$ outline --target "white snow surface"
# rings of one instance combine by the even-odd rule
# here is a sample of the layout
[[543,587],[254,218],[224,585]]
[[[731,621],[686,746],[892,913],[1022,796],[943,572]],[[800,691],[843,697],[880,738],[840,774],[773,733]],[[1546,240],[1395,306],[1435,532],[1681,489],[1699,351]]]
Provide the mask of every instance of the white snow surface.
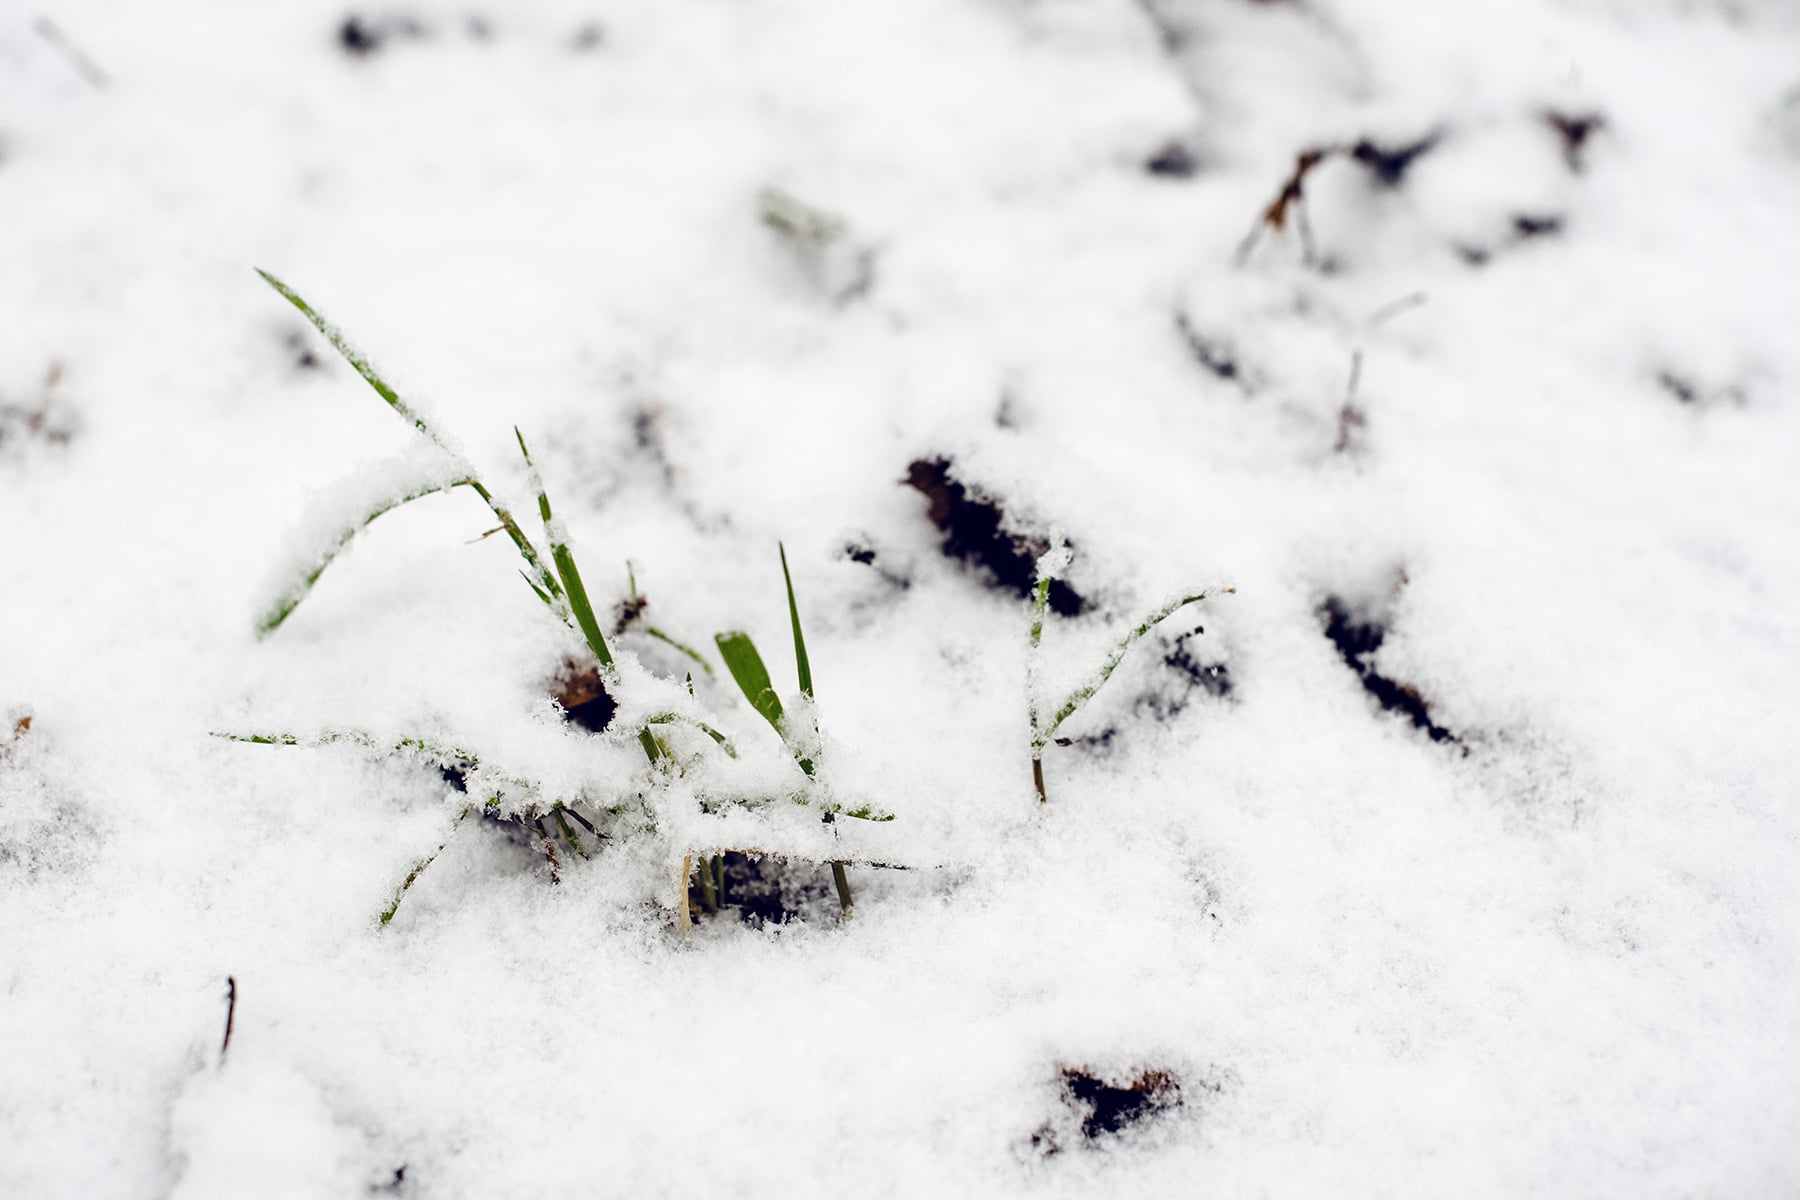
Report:
[[[358,10],[374,52],[348,53],[339,5],[70,0],[0,18],[0,1197],[1341,1196],[1794,1197],[1800,1184],[1800,7],[1785,0],[847,0],[525,0],[494,8],[435,0]],[[696,698],[741,748],[737,777],[775,795],[801,776],[710,653],[715,630],[750,630],[790,705],[796,688],[777,542],[786,544],[817,686],[825,784],[896,819],[825,825],[798,803],[707,814],[696,775],[660,785],[654,821],[558,867],[459,810],[469,801],[416,755],[226,743],[214,730],[343,731],[469,746],[554,796],[657,790],[632,736],[564,726],[549,687],[584,644],[520,584],[513,549],[468,488],[412,502],[358,535],[281,630],[254,637],[269,574],[305,555],[308,503],[417,439],[251,267],[281,275],[429,410],[523,518],[533,511],[512,428],[525,431],[604,619],[627,594],[628,559],[655,624],[713,658]],[[946,556],[907,465],[938,455],[1034,536],[1067,535],[1087,613],[1050,620],[1041,685],[1062,696],[1146,610],[1193,584],[1232,585],[1151,634],[1045,754],[1049,804],[1032,793],[1025,684],[1029,605]],[[911,869],[850,868],[855,916],[822,904],[779,926],[704,919],[684,938],[672,913],[681,856],[759,840],[802,858],[870,857]],[[1304,181],[1315,263],[1290,224],[1235,252],[1308,146],[1399,148],[1435,137],[1393,183],[1341,152]],[[1181,1104],[1087,1139],[1060,1081],[1065,1068],[1123,1085],[1150,1069],[1179,1080]],[[1427,704],[1440,739],[1380,703],[1325,635],[1329,603],[1386,631],[1365,668]],[[767,188],[840,221],[824,250],[764,224]],[[691,665],[658,640],[617,638],[628,683]],[[409,870],[449,836],[388,925],[378,919]],[[1171,141],[1193,160],[1185,177],[1146,169]],[[1545,115],[1593,123],[1572,146]],[[1177,668],[1224,665],[1228,691]]]

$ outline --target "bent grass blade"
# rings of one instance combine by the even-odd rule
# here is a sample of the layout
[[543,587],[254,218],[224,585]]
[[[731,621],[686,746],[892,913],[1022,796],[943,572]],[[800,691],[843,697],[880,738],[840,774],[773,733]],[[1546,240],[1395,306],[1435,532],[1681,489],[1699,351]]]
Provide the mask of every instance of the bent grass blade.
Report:
[[749,635],[742,631],[731,631],[716,635],[715,641],[726,667],[753,708],[780,733],[784,714],[783,707],[772,685],[767,668]]
[[433,483],[408,491],[396,498],[383,502],[337,533],[329,547],[322,551],[311,570],[302,578],[285,589],[257,624],[258,637],[264,637],[274,632],[291,615],[310,593],[327,568],[345,550],[358,534],[380,517],[415,500],[473,484],[475,479],[464,478],[445,483]]
[[[393,410],[411,425],[416,432],[453,457],[462,458],[442,435],[437,431],[382,378],[369,362],[348,343],[337,327],[328,321],[293,289],[269,272],[256,267],[258,275],[303,315]],[[500,523],[536,578],[533,589],[554,597],[560,595],[560,586],[555,576],[544,565],[540,554],[509,511],[473,473],[465,483],[480,497]]]

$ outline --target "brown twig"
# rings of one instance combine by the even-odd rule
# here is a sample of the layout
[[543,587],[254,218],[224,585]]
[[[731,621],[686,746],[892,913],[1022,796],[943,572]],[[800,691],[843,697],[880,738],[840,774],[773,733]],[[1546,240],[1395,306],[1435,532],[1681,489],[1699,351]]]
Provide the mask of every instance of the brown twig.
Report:
[[1314,265],[1315,249],[1304,209],[1304,187],[1307,176],[1328,158],[1344,151],[1339,145],[1306,149],[1297,156],[1292,171],[1239,246],[1234,258],[1235,264],[1243,266],[1265,227],[1279,233],[1286,229],[1291,214],[1302,247],[1303,263],[1308,266]]

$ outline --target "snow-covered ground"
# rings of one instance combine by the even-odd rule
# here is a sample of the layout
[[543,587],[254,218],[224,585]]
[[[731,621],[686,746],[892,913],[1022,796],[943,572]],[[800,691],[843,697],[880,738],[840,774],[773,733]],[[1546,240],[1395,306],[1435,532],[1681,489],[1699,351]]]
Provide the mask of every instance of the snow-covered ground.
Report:
[[[1780,0],[858,0],[543,0],[377,6],[73,1],[0,11],[0,1190],[5,1197],[1385,1195],[1794,1197],[1800,1186],[1800,7]],[[647,615],[617,637],[627,708],[689,667],[645,622],[705,652],[696,698],[741,752],[670,730],[683,770],[652,770],[623,717],[599,735],[565,724],[549,696],[585,644],[520,585],[514,549],[468,489],[422,499],[373,523],[267,639],[254,630],[334,502],[402,482],[389,466],[420,443],[252,267],[277,273],[344,329],[538,530],[512,427],[528,437],[604,619],[638,586]],[[1066,536],[1083,613],[1049,619],[1039,693],[1066,692],[1142,614],[1188,586],[1228,585],[1142,641],[1044,755],[1048,804],[1031,787],[1026,600],[952,554],[931,516],[993,501],[1026,555]],[[707,787],[777,794],[804,778],[725,677],[711,635],[747,628],[796,704],[778,540],[791,563],[826,740],[816,787],[896,819],[832,822],[785,800],[706,813]],[[625,808],[585,860],[502,821],[456,820],[472,798],[404,738],[469,748],[535,797]],[[785,923],[677,913],[683,856],[779,850],[809,890]],[[218,731],[364,734],[374,745],[248,746]],[[852,864],[855,916],[840,920],[823,860]],[[445,843],[383,925],[401,881]]]

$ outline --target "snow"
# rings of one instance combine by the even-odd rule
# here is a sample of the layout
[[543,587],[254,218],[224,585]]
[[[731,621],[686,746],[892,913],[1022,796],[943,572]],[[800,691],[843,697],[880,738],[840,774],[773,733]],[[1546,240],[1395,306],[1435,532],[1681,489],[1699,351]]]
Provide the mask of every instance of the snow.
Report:
[[[359,10],[368,54],[345,49],[341,7],[70,0],[47,35],[23,12],[0,22],[0,563],[0,1195],[40,1196],[981,1195],[1793,1195],[1800,1186],[1800,736],[1799,521],[1800,10],[1785,2],[1069,0],[443,4]],[[607,629],[632,567],[652,624],[710,657],[716,678],[637,626],[617,637],[621,716],[598,736],[565,725],[551,693],[584,644],[519,582],[517,553],[466,487],[410,502],[358,533],[278,631],[256,637],[272,574],[308,562],[345,517],[465,470],[422,442],[252,269],[273,271],[348,333],[537,535],[522,429]],[[1229,584],[1146,637],[1044,752],[1048,805],[1030,786],[1028,604],[947,555],[908,464],[942,456],[1041,550],[1068,537],[1067,579],[1093,607],[1044,631],[1044,692],[1064,696],[1163,598]],[[812,902],[784,925],[707,918],[678,934],[675,879],[683,857],[744,848],[852,865],[855,917]],[[474,819],[431,755],[377,752],[415,737],[478,752],[482,772],[530,782],[502,808],[647,799],[598,852],[550,865],[519,827]],[[750,633],[788,710],[818,717],[821,795],[896,818],[824,823],[792,755],[726,676],[711,635]],[[1088,1140],[1062,1071],[1122,1086],[1150,1070],[1179,1079],[1180,1105]],[[631,722],[670,708],[719,725],[739,758],[672,730],[680,775],[647,764]],[[1315,264],[1289,226],[1236,253],[1307,148],[1331,151],[1304,179]],[[816,708],[798,697],[777,543],[785,544],[816,684]],[[363,734],[371,745],[245,746],[213,733]],[[1431,140],[1390,186],[1354,154]],[[1322,634],[1334,599],[1372,643],[1343,650]],[[1172,141],[1196,163],[1187,178],[1144,169]],[[1443,741],[1375,697],[1416,694]],[[379,919],[410,869],[443,843],[387,925]],[[1229,670],[1228,689],[1181,667],[1180,648]],[[232,1043],[221,1058],[228,976],[238,987]],[[1577,146],[1554,123],[1594,119]]]

